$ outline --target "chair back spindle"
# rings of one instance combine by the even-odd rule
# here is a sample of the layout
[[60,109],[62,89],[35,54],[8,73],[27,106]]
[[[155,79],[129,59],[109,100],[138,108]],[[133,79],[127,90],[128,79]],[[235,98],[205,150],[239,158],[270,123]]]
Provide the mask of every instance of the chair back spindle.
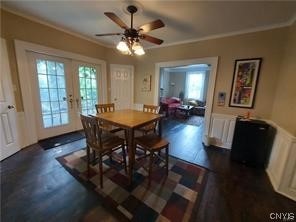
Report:
[[157,114],[159,113],[160,107],[159,106],[151,105],[144,104],[143,107],[143,112],[147,112]]
[[96,104],[95,106],[97,113],[113,112],[115,111],[115,107],[114,103],[109,103],[111,104]]
[[98,122],[95,117],[80,115],[81,120],[85,134],[86,138],[87,145],[92,147],[94,146],[100,148],[101,146],[101,138],[102,130],[99,126]]

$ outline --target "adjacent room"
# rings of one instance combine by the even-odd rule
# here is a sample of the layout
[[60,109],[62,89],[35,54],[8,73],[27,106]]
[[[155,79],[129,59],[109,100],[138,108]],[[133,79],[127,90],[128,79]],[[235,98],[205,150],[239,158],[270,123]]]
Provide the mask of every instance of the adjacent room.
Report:
[[294,221],[296,217],[296,90],[296,1],[112,1],[18,1],[1,1],[1,51],[0,118],[1,145],[0,149],[1,165],[1,221],[173,221]]

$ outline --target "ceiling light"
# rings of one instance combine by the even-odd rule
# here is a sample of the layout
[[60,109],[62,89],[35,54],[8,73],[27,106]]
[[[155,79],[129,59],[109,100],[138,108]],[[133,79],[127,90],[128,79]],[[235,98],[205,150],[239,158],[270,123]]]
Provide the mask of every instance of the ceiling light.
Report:
[[139,39],[131,38],[125,38],[123,37],[119,43],[118,43],[116,48],[123,54],[128,55],[138,55],[138,56],[146,54],[142,46],[139,41]]
[[116,48],[121,52],[124,54],[128,54],[128,52],[130,52],[129,46],[128,45],[124,38],[123,37],[119,43],[118,43]]
[[134,42],[132,46],[132,51],[133,49],[134,54],[139,55],[144,55],[145,53],[145,52],[143,48],[139,42],[140,41],[135,41],[137,42]]

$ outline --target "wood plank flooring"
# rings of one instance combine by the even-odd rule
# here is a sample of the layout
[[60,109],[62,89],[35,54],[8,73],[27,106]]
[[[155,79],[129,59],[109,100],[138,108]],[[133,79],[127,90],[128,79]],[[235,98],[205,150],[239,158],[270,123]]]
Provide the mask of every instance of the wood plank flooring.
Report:
[[[1,162],[1,221],[110,221],[121,221],[111,209],[105,209],[99,199],[92,191],[87,189],[77,181],[57,162],[55,158],[85,147],[85,141],[81,140],[45,151],[36,144],[29,147]],[[207,182],[196,217],[196,221],[225,221],[229,222],[234,221],[252,222],[257,221],[269,221],[269,214],[273,212],[282,213],[293,212],[296,216],[296,203],[274,191],[265,172],[261,170],[247,167],[229,160],[229,151],[219,148],[211,147],[205,148],[201,143],[202,126],[198,127],[180,124],[175,121],[164,121],[163,134],[170,142],[170,154],[174,156],[210,169]]]

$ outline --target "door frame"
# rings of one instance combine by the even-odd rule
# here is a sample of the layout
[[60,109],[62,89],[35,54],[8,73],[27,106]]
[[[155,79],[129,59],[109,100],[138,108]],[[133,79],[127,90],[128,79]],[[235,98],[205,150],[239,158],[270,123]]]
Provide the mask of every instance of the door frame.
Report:
[[27,80],[31,80],[30,66],[27,54],[28,51],[69,59],[75,60],[88,63],[92,63],[101,66],[101,75],[102,89],[99,95],[100,101],[105,102],[107,101],[107,83],[106,62],[103,60],[93,58],[74,53],[52,48],[37,44],[27,42],[19,40],[15,40],[15,46],[17,66],[19,73],[20,84],[23,104],[24,112],[24,123],[26,126],[30,126],[30,129],[23,132],[25,134],[24,137],[25,139],[24,144],[29,145],[36,143],[38,141],[36,125],[36,121],[34,107],[32,97],[32,82]]
[[160,70],[161,68],[172,67],[189,65],[196,64],[210,64],[211,66],[210,74],[207,92],[206,106],[205,115],[205,123],[202,141],[205,145],[209,145],[209,139],[211,118],[213,105],[214,95],[215,86],[217,71],[217,69],[219,57],[206,57],[204,58],[199,58],[187,60],[182,60],[163,62],[157,63],[155,64],[155,68],[154,97],[154,104],[159,104],[159,96]]

